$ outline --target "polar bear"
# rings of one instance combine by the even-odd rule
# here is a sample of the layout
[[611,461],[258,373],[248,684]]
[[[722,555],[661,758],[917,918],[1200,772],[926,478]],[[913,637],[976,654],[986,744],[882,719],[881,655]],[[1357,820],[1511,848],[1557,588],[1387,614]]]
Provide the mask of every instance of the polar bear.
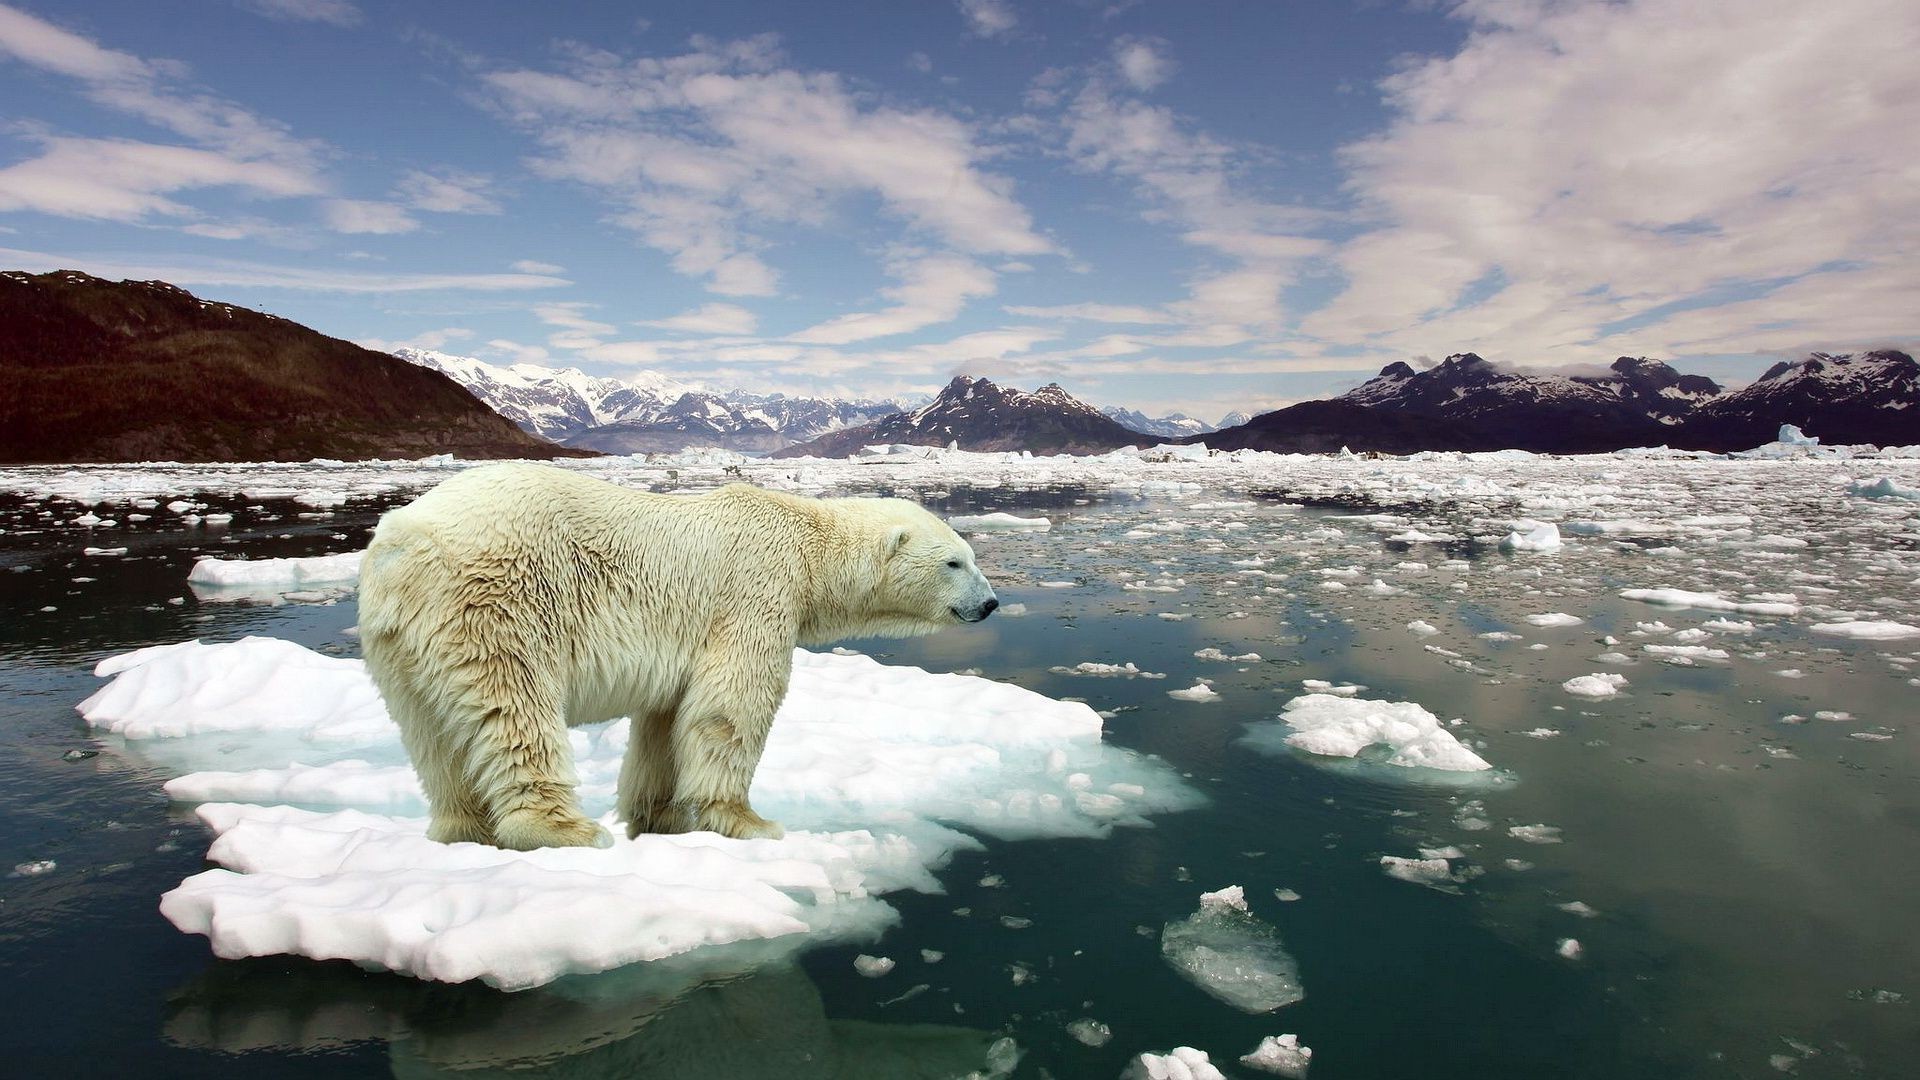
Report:
[[398,727],[430,804],[432,840],[489,843],[510,849],[611,844],[611,837],[580,811],[567,727],[626,716],[632,721],[616,802],[629,834],[710,830],[735,838],[779,837],[781,828],[752,811],[747,795],[772,719],[788,688],[794,646],[867,635],[910,636],[985,619],[999,604],[969,545],[942,521],[913,502],[896,499],[814,499],[736,484],[698,495],[656,495],[540,464],[502,464],[468,470],[381,519],[362,565],[359,632],[367,667]]

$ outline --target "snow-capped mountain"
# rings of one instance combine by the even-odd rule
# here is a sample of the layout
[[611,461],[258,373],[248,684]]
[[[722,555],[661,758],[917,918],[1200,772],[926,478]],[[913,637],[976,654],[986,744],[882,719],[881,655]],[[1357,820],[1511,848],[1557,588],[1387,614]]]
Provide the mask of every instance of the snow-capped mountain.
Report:
[[1160,417],[1150,418],[1140,411],[1114,406],[1101,407],[1100,412],[1129,430],[1165,439],[1174,439],[1210,432],[1217,429],[1204,421],[1177,412]]
[[428,350],[400,348],[393,354],[411,363],[449,375],[498,412],[527,431],[560,442],[587,429],[661,411],[693,388],[656,373],[643,371],[631,381],[593,376],[574,368],[557,369],[533,364],[493,365],[477,359]]
[[574,447],[617,453],[672,451],[691,446],[711,446],[760,453],[901,411],[901,402],[825,399],[756,394],[738,390],[713,393],[646,370],[626,380],[592,376],[573,368],[557,369],[528,364],[502,365],[427,350],[401,349],[394,354],[412,363],[448,374],[521,428]]
[[1723,388],[1705,376],[1682,374],[1664,362],[1652,358],[1623,356],[1616,359],[1605,376],[1575,374],[1568,377],[1573,381],[1611,395],[1663,423],[1678,423],[1700,405],[1714,399],[1723,393]]
[[1092,453],[1151,442],[1152,437],[1127,429],[1097,409],[1071,396],[1055,383],[1030,393],[998,385],[986,379],[960,376],[952,380],[933,401],[917,409],[786,448],[774,456],[844,457],[864,446],[877,444],[956,445],[965,450],[1026,450],[1037,454]]
[[1245,424],[1253,418],[1250,413],[1237,410],[1225,414],[1214,427],[1216,431]]
[[[1337,400],[1373,409],[1411,412],[1445,420],[1482,435],[1491,448],[1515,448],[1558,453],[1594,452],[1667,441],[1661,429],[1688,408],[1686,393],[1709,397],[1720,389],[1708,380],[1681,376],[1660,362],[1623,358],[1605,375],[1571,376],[1557,373],[1518,371],[1500,367],[1471,352],[1453,355],[1422,372],[1401,361],[1388,365],[1376,377]],[[1669,396],[1662,386],[1684,396]]]
[[1892,350],[1836,355],[1816,352],[1801,360],[1777,363],[1752,384],[1705,403],[1686,419],[1674,444],[1690,448],[1745,449],[1771,440],[1782,424],[1793,424],[1828,444],[1912,445],[1920,442],[1920,366],[1908,353]]

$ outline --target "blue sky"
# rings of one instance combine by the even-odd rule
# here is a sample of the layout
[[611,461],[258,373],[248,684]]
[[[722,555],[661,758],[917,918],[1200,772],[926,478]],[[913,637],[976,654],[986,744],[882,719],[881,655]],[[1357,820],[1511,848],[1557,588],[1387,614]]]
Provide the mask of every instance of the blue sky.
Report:
[[0,3],[0,265],[162,279],[382,348],[406,344],[618,375],[646,368],[709,385],[867,396],[929,391],[962,371],[1030,387],[1054,380],[1088,400],[1207,417],[1336,393],[1390,362],[1471,350],[1515,366],[1560,367],[1646,354],[1738,383],[1781,354],[1914,342],[1920,203],[1911,132],[1920,129],[1920,10],[1908,0],[1634,0],[1620,3],[1001,0],[848,3],[406,4],[358,0]]

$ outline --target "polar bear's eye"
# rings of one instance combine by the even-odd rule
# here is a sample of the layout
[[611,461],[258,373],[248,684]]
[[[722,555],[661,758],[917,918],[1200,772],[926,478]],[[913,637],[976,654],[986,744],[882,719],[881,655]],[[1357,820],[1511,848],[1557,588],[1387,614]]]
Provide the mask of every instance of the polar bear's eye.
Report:
[[948,568],[957,569],[961,568],[961,563],[957,560],[949,560],[946,564]]

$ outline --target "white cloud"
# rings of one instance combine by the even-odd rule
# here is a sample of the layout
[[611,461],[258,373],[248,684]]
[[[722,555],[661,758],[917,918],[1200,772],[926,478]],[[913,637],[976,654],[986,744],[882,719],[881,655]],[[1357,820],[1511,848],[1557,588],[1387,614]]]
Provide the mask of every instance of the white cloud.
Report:
[[622,61],[600,54],[578,60],[565,74],[517,70],[490,73],[485,80],[504,113],[536,136],[548,152],[533,165],[543,176],[586,183],[607,195],[617,208],[613,220],[633,230],[643,242],[668,254],[676,272],[707,279],[710,290],[729,295],[773,295],[779,277],[762,257],[761,228],[771,225],[831,226],[845,197],[866,195],[907,228],[969,254],[1034,255],[1053,251],[1053,245],[1035,232],[1029,212],[1014,198],[1010,181],[981,167],[988,155],[969,124],[944,112],[896,107],[847,88],[837,75],[787,69],[769,37],[726,43],[696,40],[693,53]]
[[323,219],[329,228],[339,233],[384,235],[409,233],[418,228],[418,221],[409,216],[403,207],[390,203],[366,200],[335,199],[326,201],[321,207]]
[[291,22],[317,22],[348,29],[363,22],[363,15],[358,8],[347,0],[239,0],[242,7],[268,17]]
[[[1189,131],[1190,123],[1169,108],[1150,105],[1119,92],[1104,79],[1095,76],[1068,100],[1063,120],[1068,152],[1082,168],[1111,173],[1131,181],[1150,206],[1143,217],[1180,226],[1182,241],[1234,265],[1224,269],[1212,265],[1193,274],[1187,299],[1166,306],[1174,314],[1197,324],[1229,323],[1275,330],[1289,320],[1281,293],[1298,279],[1303,263],[1328,249],[1326,242],[1302,233],[1324,221],[1324,213],[1269,202],[1240,191],[1235,175],[1245,164],[1243,151],[1204,134]],[[1063,101],[1062,76],[1048,79],[1042,102]]]
[[1005,36],[1018,24],[1018,17],[1008,0],[957,0],[958,6],[970,32],[977,36],[986,37]]
[[317,194],[319,185],[307,172],[266,161],[247,161],[195,148],[110,139],[49,138],[42,155],[0,170],[0,210],[28,210],[65,217],[131,222],[154,216],[193,218],[199,211],[168,196],[185,190],[214,187],[235,187],[260,195],[280,197]]
[[375,338],[356,339],[356,343],[366,348],[384,352],[393,352],[400,348],[411,348],[432,351],[441,351],[454,342],[466,340],[475,336],[474,331],[464,328],[451,327],[421,332],[403,340],[391,340]]
[[21,62],[63,75],[90,81],[138,81],[156,77],[155,68],[132,54],[104,48],[89,40],[10,6],[0,5],[0,51]]
[[837,345],[912,332],[957,318],[969,299],[991,295],[997,286],[994,273],[968,258],[949,254],[927,256],[919,255],[894,259],[889,269],[900,283],[882,290],[882,295],[897,302],[895,306],[877,311],[842,315],[789,336],[795,342]]
[[487,177],[469,173],[446,171],[437,174],[418,170],[408,170],[396,187],[395,195],[413,209],[435,213],[498,214],[502,208],[489,192],[491,184]]
[[1300,326],[1323,340],[1439,354],[1475,342],[1519,363],[1559,363],[1620,350],[1672,355],[1690,350],[1749,351],[1774,344],[1852,341],[1890,326],[1888,299],[1915,284],[1906,267],[1920,238],[1920,187],[1913,174],[1912,132],[1920,129],[1920,11],[1904,0],[1841,0],[1815,5],[1779,0],[1656,0],[1588,5],[1472,0],[1456,9],[1471,31],[1458,53],[1408,67],[1382,84],[1395,119],[1383,132],[1344,151],[1363,210],[1384,224],[1339,249],[1346,291]]
[[105,278],[160,279],[185,287],[204,286],[230,286],[357,294],[375,294],[432,291],[512,292],[571,285],[566,278],[529,274],[400,273],[396,274],[359,273],[302,266],[284,266],[245,261],[172,259],[130,255],[55,254],[27,250],[0,248],[0,260],[15,268],[36,271],[75,268]]
[[664,319],[644,322],[640,325],[682,332],[729,336],[751,335],[757,328],[757,317],[752,311],[737,305],[721,303],[708,303],[694,310]]
[[565,273],[564,267],[555,264],[533,260],[523,259],[511,263],[510,268],[517,271],[530,274],[544,274],[551,275]]
[[1048,306],[1006,306],[1003,310],[1014,315],[1027,318],[1083,320],[1112,323],[1148,325],[1173,323],[1179,321],[1162,310],[1148,307],[1094,303],[1083,303],[1070,305]]
[[1113,48],[1114,62],[1124,80],[1137,91],[1148,91],[1167,81],[1173,73],[1175,65],[1165,54],[1166,43],[1153,39],[1134,37],[1126,37],[1115,41]]

